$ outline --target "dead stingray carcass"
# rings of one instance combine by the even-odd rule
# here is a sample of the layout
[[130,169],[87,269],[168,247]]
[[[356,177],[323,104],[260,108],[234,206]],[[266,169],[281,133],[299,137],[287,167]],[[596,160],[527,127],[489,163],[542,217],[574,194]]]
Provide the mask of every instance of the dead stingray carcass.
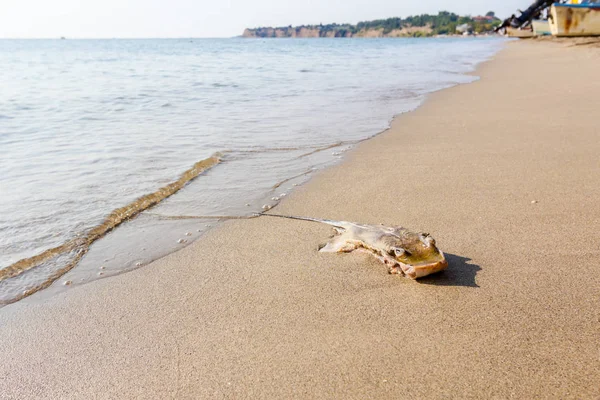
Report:
[[293,219],[323,223],[333,226],[337,234],[327,243],[319,246],[319,252],[351,252],[355,250],[367,251],[388,266],[390,274],[401,274],[413,279],[420,278],[444,270],[448,265],[443,253],[436,246],[435,241],[428,233],[416,233],[402,227],[389,227],[374,225],[366,225],[343,221],[337,221],[304,217],[269,214],[261,214],[259,215]]

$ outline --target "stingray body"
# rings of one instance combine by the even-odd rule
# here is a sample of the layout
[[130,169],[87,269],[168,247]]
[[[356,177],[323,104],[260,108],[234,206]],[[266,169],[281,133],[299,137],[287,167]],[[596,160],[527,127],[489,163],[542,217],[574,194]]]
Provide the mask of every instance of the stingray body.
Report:
[[389,267],[389,272],[393,274],[401,274],[413,279],[420,278],[445,269],[448,265],[443,253],[436,246],[435,241],[428,233],[416,233],[402,227],[389,227],[374,225],[364,225],[351,222],[272,214],[262,214],[260,215],[323,223],[333,226],[337,234],[333,236],[329,242],[318,247],[320,252],[351,252],[355,250],[361,250],[369,252]]

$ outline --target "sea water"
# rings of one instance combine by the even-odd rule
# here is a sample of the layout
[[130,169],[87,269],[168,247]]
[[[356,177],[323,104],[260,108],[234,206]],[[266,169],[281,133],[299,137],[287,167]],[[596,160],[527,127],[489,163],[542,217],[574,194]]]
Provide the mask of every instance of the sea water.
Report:
[[245,216],[272,206],[315,171],[335,162],[353,145],[386,129],[394,115],[415,109],[430,92],[477,79],[467,73],[498,50],[503,41],[494,39],[232,39],[120,40],[0,40],[0,304],[11,303],[43,288],[77,285],[139,267],[194,240],[219,220],[215,216]]

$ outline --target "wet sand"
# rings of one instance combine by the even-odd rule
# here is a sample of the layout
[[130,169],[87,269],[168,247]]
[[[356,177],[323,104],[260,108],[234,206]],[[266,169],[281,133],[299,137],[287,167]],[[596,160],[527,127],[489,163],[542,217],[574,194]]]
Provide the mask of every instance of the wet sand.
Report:
[[328,254],[315,251],[331,232],[328,227],[307,222],[268,218],[227,222],[194,244],[143,268],[117,277],[98,281],[37,302],[20,302],[0,309],[0,392],[3,398],[435,398],[598,398],[600,394],[600,273],[600,134],[598,108],[600,50],[586,46],[568,47],[562,43],[527,41],[513,43],[478,70],[482,80],[433,94],[421,108],[397,118],[389,131],[359,145],[341,165],[328,169],[284,200],[276,212],[370,223],[399,224],[432,234],[450,262],[446,272],[417,281],[387,274],[387,268],[365,254]]

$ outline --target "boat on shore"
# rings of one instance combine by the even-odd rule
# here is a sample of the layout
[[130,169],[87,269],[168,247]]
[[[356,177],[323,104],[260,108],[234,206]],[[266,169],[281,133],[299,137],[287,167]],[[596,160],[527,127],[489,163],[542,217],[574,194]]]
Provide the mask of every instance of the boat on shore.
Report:
[[493,30],[497,32],[505,32],[508,37],[526,38],[551,34],[558,37],[593,36],[600,36],[600,0],[569,0],[565,2],[559,2],[555,0],[536,0],[524,11],[519,10],[520,16],[513,15],[505,20]]
[[552,35],[557,36],[600,36],[600,3],[563,4],[559,3],[555,3],[551,6],[550,13],[550,27]]
[[534,35],[533,30],[529,29],[524,29],[508,27],[506,30],[506,33],[508,37],[521,38],[532,38]]
[[534,36],[544,36],[551,35],[551,31],[550,27],[549,22],[548,20],[533,20],[532,23],[533,32]]

